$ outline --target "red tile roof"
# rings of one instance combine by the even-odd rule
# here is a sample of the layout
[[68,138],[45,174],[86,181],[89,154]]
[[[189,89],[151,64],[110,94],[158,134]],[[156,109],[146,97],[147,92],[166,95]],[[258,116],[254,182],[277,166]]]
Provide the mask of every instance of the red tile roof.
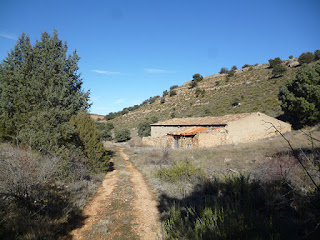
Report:
[[209,117],[189,118],[176,118],[165,121],[160,122],[150,125],[153,126],[223,126],[230,122],[235,121],[248,116],[251,113],[243,113],[241,114],[228,115],[217,117]]
[[197,134],[199,132],[208,131],[217,130],[215,129],[219,129],[222,127],[217,127],[212,129],[204,127],[181,127],[183,128],[178,128],[180,129],[168,133],[168,135],[172,135],[189,136],[193,136]]

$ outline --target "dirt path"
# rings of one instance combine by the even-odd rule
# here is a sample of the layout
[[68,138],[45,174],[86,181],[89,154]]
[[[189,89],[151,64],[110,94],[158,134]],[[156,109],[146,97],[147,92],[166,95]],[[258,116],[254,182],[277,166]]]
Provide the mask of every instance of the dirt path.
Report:
[[133,201],[133,208],[135,212],[136,217],[135,222],[137,225],[137,232],[141,239],[145,240],[156,239],[161,239],[160,215],[157,207],[158,203],[154,199],[154,197],[149,186],[146,182],[142,174],[135,168],[131,162],[129,162],[129,158],[122,150],[120,153],[122,157],[127,163],[126,167],[127,171],[131,173],[131,179],[130,179],[133,184],[133,190],[135,194],[135,197]]
[[141,239],[145,240],[162,239],[161,232],[161,226],[159,218],[159,213],[157,207],[157,203],[148,185],[142,175],[129,160],[129,157],[125,154],[123,149],[119,150],[120,155],[114,159],[115,170],[107,174],[105,178],[91,202],[84,209],[83,214],[86,218],[81,227],[72,231],[68,238],[74,240],[89,239]]

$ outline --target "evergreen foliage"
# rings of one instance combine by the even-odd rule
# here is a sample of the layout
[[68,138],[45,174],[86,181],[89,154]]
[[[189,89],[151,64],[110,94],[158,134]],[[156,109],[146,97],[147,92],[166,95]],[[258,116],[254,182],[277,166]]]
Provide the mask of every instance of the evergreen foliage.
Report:
[[320,50],[316,50],[314,53],[315,59],[316,61],[320,59]]
[[119,129],[121,130],[117,130],[115,133],[115,140],[118,142],[124,142],[130,140],[131,138],[130,130],[128,129]]
[[303,64],[307,64],[310,63],[315,60],[315,55],[311,52],[304,52],[306,53],[302,53],[299,57],[298,60],[301,65]]
[[223,69],[222,67],[219,73],[221,74],[228,73],[229,73],[229,72],[228,68],[223,67]]
[[150,123],[146,121],[144,122],[139,123],[138,128],[138,133],[139,137],[147,137],[151,135],[151,130]]
[[169,93],[170,98],[171,97],[177,95],[176,91],[175,90],[171,90]]
[[290,79],[284,84],[280,87],[279,98],[282,102],[281,106],[285,114],[289,117],[293,124],[297,127],[301,127],[305,125],[313,125],[319,122],[320,116],[320,62],[314,67],[306,65],[301,68],[294,79]]
[[107,122],[109,123],[101,122],[95,122],[96,126],[100,133],[102,140],[110,141],[114,138],[112,138],[112,134],[111,132],[113,128],[114,130],[114,126],[113,123]]
[[193,81],[199,82],[203,80],[203,76],[198,73],[197,73],[193,75]]
[[84,153],[89,160],[91,169],[94,172],[103,171],[107,171],[109,168],[109,163],[110,157],[108,153],[105,149],[101,141],[101,137],[99,132],[94,122],[88,113],[81,111],[76,115],[72,116],[70,120],[70,124],[75,128],[77,133],[79,137],[78,141],[80,146],[81,146]]
[[281,65],[282,61],[280,58],[281,57],[276,57],[278,58],[270,59],[269,62],[270,68],[273,68],[279,65]]
[[178,88],[178,85],[174,85],[170,87],[170,91],[171,90]]
[[143,122],[139,123],[138,128],[138,133],[139,137],[147,137],[151,135],[151,124],[158,122],[158,118],[154,116],[153,116],[149,119],[151,120],[147,120]]
[[273,66],[272,73],[274,77],[278,77],[282,76],[286,71],[288,69],[284,66],[280,64],[276,65],[274,68]]
[[244,64],[242,67],[242,69],[245,68],[252,66],[248,64]]
[[229,78],[230,77],[234,76],[235,72],[237,69],[236,65],[234,65],[228,73]]
[[198,82],[194,80],[192,80],[189,85],[189,89],[195,88],[198,84]]
[[0,86],[0,112],[1,118],[0,123],[1,129],[0,136],[7,138],[15,138],[21,142],[27,143],[36,149],[42,149],[46,151],[55,152],[58,148],[72,143],[75,134],[74,130],[68,123],[72,115],[76,114],[81,109],[85,110],[89,107],[88,100],[89,92],[83,92],[82,87],[82,80],[77,72],[79,57],[76,52],[67,56],[67,45],[59,39],[56,30],[51,37],[47,32],[42,33],[41,37],[34,46],[31,45],[29,36],[22,34],[14,48],[1,63]]

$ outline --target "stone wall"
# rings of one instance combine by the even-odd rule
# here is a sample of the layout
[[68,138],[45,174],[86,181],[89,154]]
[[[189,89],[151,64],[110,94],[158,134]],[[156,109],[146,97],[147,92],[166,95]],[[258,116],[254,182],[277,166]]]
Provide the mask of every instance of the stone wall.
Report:
[[291,130],[291,125],[276,119],[268,116],[262,113],[253,113],[248,116],[244,118],[230,123],[226,126],[227,134],[226,144],[235,144],[255,141],[256,140],[270,137],[275,136],[280,134],[272,127],[272,124],[280,131],[283,133],[290,132]]
[[165,148],[168,147],[174,148],[174,139],[173,137],[168,135],[169,136],[155,137],[143,137],[142,140],[142,144],[146,146],[161,147]]
[[180,128],[176,126],[151,126],[151,137],[160,137],[168,135],[166,134],[168,133],[176,130]]
[[197,146],[196,144],[195,147],[200,148],[214,147],[215,146],[222,145],[226,144],[227,133],[225,128],[221,128],[211,131],[201,132],[197,133],[197,134],[194,139],[194,142],[197,142]]
[[188,149],[195,148],[197,144],[194,140],[194,136],[179,136],[178,143],[178,148],[183,148]]

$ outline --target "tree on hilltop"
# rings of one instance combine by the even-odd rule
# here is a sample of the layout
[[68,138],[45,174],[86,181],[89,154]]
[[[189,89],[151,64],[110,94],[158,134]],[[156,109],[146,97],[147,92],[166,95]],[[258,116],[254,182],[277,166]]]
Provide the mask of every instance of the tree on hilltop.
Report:
[[193,79],[194,81],[199,82],[203,80],[203,76],[198,73],[197,73],[193,75]]
[[277,57],[273,59],[269,59],[269,67],[272,68],[277,67],[275,66],[281,65],[282,61],[280,58],[281,57]]
[[311,52],[306,52],[302,53],[299,57],[298,60],[301,65],[303,64],[307,64],[313,62],[315,59],[315,55]]

